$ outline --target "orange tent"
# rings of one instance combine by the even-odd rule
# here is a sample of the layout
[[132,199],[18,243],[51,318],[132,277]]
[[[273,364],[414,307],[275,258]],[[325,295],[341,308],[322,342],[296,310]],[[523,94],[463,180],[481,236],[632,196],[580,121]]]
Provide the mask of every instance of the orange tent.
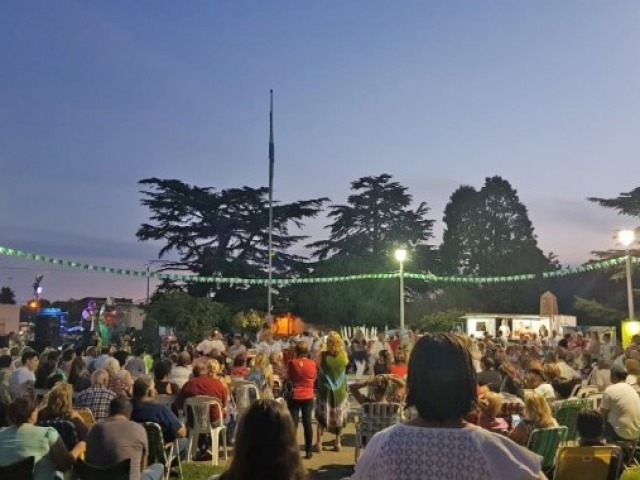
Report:
[[288,313],[275,317],[272,326],[272,332],[276,335],[285,335],[285,336],[301,334],[306,329],[300,317],[297,317],[288,311]]

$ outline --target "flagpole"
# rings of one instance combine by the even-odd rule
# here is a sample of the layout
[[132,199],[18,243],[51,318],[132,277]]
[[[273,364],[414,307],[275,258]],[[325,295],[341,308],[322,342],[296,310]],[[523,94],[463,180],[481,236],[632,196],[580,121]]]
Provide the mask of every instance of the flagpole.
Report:
[[268,244],[268,293],[267,297],[268,303],[268,307],[267,314],[270,325],[272,322],[272,284],[273,244],[273,188],[274,168],[275,152],[274,145],[273,122],[273,91],[271,88],[270,93],[270,125],[269,148],[269,221]]

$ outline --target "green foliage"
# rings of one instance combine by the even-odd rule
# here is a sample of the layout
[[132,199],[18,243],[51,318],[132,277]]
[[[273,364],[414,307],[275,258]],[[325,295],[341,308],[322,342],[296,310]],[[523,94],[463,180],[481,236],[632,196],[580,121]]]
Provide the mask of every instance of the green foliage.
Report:
[[265,316],[266,314],[250,308],[248,311],[241,311],[236,313],[233,317],[232,323],[235,328],[243,331],[256,332],[260,329],[265,320]]
[[446,311],[433,313],[424,316],[418,321],[416,326],[420,329],[427,332],[451,332],[456,326],[460,325],[464,326],[464,320],[460,318],[465,313],[458,310],[448,310]]
[[[484,187],[477,191],[471,186],[463,186],[454,192],[445,209],[444,221],[446,226],[440,251],[440,260],[434,268],[440,273],[451,275],[465,275],[488,276],[524,273],[539,273],[557,268],[557,262],[552,255],[546,256],[539,247],[526,208],[520,201],[517,193],[506,180],[497,176],[486,179]],[[543,286],[532,282],[524,284],[492,285],[449,285],[444,288],[443,306],[454,306],[481,311],[524,312],[534,309]]]
[[[399,323],[399,284],[397,280],[366,280],[368,281],[348,282],[335,284],[302,286],[292,287],[292,294],[297,300],[297,311],[304,319],[306,323],[333,326],[351,325],[356,326],[365,325],[382,327]],[[378,271],[392,271],[393,267],[389,259],[380,269],[380,260],[371,256],[365,257],[335,255],[331,258],[320,263],[312,275],[320,277],[338,275],[347,275]]]
[[615,210],[620,214],[640,218],[640,186],[629,192],[622,193],[617,197],[608,199],[593,197],[588,198],[589,201],[596,203],[606,208],[610,208]]
[[[192,186],[177,180],[164,180],[156,178],[147,178],[138,183],[148,189],[141,191],[143,198],[140,204],[149,208],[151,222],[142,224],[136,235],[140,241],[156,240],[165,243],[158,254],[160,258],[170,252],[177,253],[179,260],[166,263],[165,269],[187,270],[205,276],[217,276],[251,278],[266,276],[269,255],[268,248],[269,227],[268,216],[268,189],[244,187],[221,190]],[[274,202],[273,215],[273,262],[274,274],[286,276],[304,269],[305,258],[287,251],[292,247],[308,237],[289,234],[290,226],[302,227],[304,219],[316,217],[327,199],[320,198],[284,204]],[[248,291],[242,286],[225,286],[216,292],[216,300],[231,304],[240,302],[256,293]],[[188,285],[188,292],[196,296],[205,296],[209,291],[212,285],[203,284]]]
[[605,305],[595,300],[575,296],[574,308],[578,313],[580,317],[580,325],[611,325],[615,326],[619,325],[620,321],[626,317],[625,312]]
[[0,304],[16,304],[15,296],[15,292],[9,287],[4,286],[0,290]]
[[202,462],[183,462],[182,465],[184,480],[208,480],[212,475],[220,474],[225,471],[225,466],[215,466]]
[[199,298],[191,296],[184,292],[174,291],[158,296],[148,307],[148,316],[162,326],[173,328],[178,336],[188,341],[199,341],[206,337],[209,331],[216,326],[226,330],[230,324],[230,313],[228,308],[207,298]]
[[331,231],[330,239],[313,243],[308,246],[317,250],[312,255],[322,261],[334,254],[342,255],[373,256],[384,257],[395,248],[401,246],[412,249],[428,240],[432,235],[433,221],[426,218],[429,209],[424,201],[411,210],[412,196],[407,193],[407,188],[392,180],[392,175],[383,174],[376,177],[363,177],[351,183],[351,189],[354,193],[348,197],[347,205],[331,205],[328,217],[335,221],[328,227]]

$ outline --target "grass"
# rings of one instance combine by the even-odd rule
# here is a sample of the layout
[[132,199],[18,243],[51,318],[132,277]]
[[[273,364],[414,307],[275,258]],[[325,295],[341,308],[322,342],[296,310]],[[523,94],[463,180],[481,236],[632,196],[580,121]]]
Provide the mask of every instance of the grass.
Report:
[[222,473],[226,467],[220,466],[214,466],[210,465],[210,462],[196,463],[192,462],[186,463],[186,462],[182,464],[184,480],[207,480],[212,475]]

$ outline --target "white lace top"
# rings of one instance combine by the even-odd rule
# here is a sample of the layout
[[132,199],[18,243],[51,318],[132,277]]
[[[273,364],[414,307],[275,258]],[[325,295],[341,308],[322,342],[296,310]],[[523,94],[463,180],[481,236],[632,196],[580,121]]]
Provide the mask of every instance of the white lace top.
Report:
[[376,434],[369,442],[356,466],[352,480],[482,480],[498,479],[523,480],[538,479],[540,472],[540,457],[505,437],[474,426],[459,429],[427,428],[397,424]]

